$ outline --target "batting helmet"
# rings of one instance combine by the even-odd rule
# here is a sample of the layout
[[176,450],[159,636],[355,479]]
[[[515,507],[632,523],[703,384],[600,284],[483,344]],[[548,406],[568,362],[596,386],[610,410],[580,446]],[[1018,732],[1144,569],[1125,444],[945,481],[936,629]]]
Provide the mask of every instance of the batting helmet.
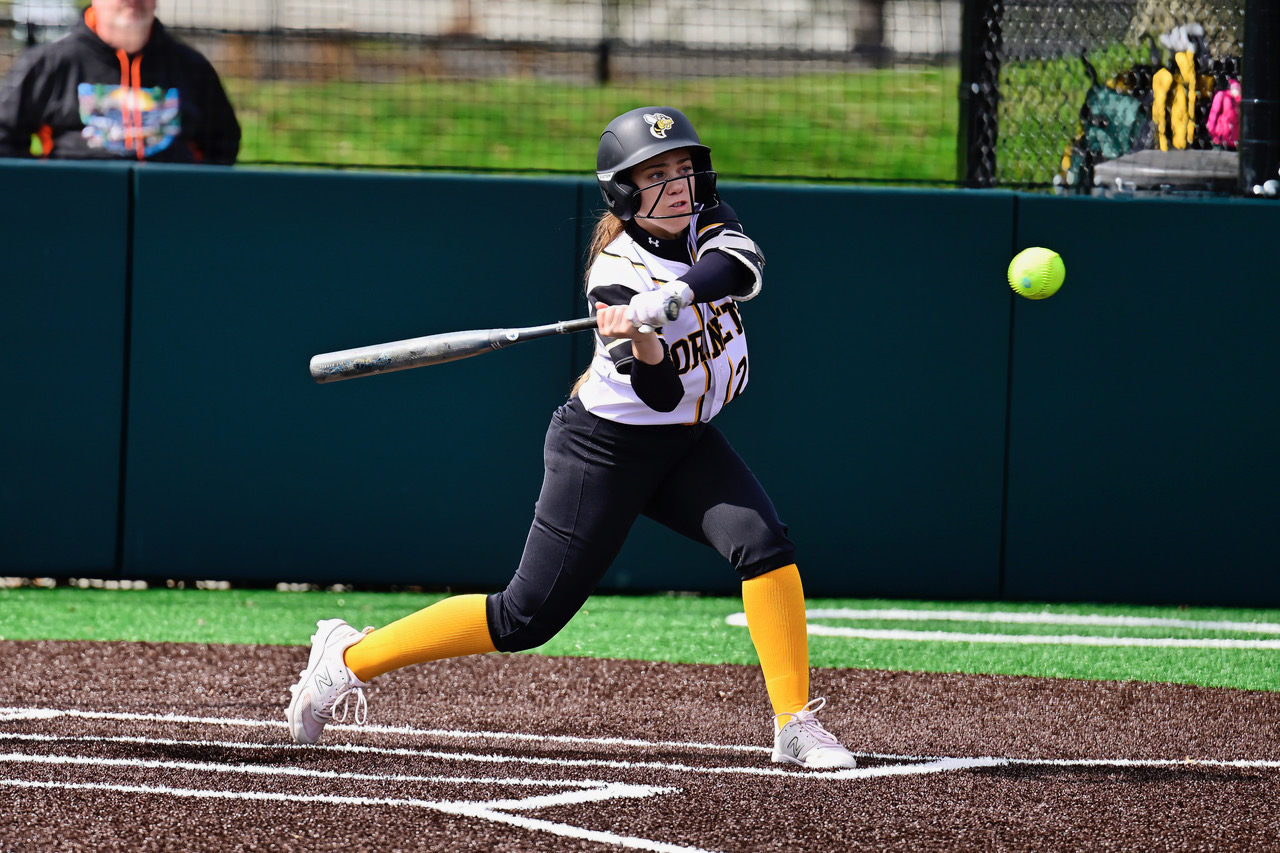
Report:
[[601,135],[597,156],[597,179],[602,195],[609,210],[623,220],[629,220],[638,213],[640,187],[633,181],[630,173],[632,168],[662,153],[681,148],[687,149],[692,160],[695,195],[701,211],[718,206],[719,198],[716,192],[716,174],[712,169],[709,147],[701,143],[691,123],[683,113],[671,107],[657,106],[634,109],[612,120]]

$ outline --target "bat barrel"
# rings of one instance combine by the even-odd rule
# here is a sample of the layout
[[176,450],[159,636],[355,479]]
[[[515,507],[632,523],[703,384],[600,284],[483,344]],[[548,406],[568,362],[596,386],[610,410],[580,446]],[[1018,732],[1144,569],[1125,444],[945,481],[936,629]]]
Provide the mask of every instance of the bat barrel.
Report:
[[477,330],[452,332],[320,354],[310,360],[310,374],[317,383],[327,383],[459,360],[529,340],[596,328],[596,318],[590,317],[525,328]]
[[474,330],[440,334],[320,354],[313,357],[310,363],[310,374],[317,383],[326,383],[374,375],[467,358],[496,348],[490,339],[506,330]]

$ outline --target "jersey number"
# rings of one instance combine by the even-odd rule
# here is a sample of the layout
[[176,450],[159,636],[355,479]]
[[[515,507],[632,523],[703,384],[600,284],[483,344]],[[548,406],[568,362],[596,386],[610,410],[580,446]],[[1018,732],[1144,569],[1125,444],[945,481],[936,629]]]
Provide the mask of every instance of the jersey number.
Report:
[[728,403],[730,399],[740,395],[744,389],[747,380],[748,366],[748,360],[746,356],[737,365],[735,372],[738,378],[732,394],[725,402]]

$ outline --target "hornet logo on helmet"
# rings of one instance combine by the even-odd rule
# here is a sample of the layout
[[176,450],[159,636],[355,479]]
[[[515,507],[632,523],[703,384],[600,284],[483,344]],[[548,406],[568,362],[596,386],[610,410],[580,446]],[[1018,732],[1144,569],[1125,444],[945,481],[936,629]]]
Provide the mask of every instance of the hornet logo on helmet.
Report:
[[666,133],[674,127],[674,120],[670,117],[661,113],[655,113],[653,114],[644,114],[644,119],[650,126],[650,133],[655,137],[661,139],[666,138]]

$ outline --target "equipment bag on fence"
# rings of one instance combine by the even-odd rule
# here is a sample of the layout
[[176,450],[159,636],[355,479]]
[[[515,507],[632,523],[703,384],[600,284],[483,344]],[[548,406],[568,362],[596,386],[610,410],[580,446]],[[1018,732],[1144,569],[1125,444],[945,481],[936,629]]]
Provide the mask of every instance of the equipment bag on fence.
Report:
[[1063,178],[1068,186],[1078,189],[1089,189],[1092,185],[1093,166],[1098,162],[1113,159],[1141,147],[1142,132],[1149,119],[1139,98],[1116,90],[1112,85],[1101,85],[1096,71],[1083,52],[1081,58],[1092,82],[1080,111],[1080,127],[1077,135],[1063,158]]

